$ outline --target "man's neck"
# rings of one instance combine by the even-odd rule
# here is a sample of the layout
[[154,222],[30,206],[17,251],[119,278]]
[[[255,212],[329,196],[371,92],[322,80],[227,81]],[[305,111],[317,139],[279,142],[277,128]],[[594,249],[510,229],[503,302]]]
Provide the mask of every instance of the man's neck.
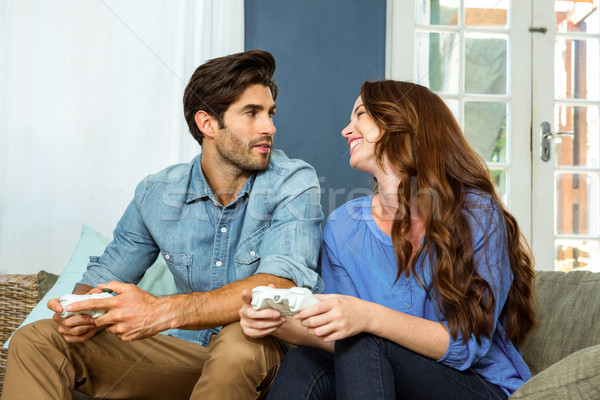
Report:
[[207,183],[217,201],[225,207],[234,200],[253,171],[244,171],[234,168],[227,168],[219,167],[217,163],[207,159],[203,156],[201,159],[201,169]]

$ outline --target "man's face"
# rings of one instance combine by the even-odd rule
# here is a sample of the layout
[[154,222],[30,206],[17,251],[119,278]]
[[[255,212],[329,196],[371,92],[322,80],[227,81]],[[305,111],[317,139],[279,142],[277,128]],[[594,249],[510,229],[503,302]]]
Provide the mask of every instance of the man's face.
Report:
[[240,170],[245,171],[264,170],[268,165],[272,148],[273,139],[276,129],[272,121],[276,106],[269,88],[259,84],[247,86],[236,101],[230,104],[224,115],[223,120],[225,127],[217,132],[215,136],[216,142],[216,147],[222,161]]

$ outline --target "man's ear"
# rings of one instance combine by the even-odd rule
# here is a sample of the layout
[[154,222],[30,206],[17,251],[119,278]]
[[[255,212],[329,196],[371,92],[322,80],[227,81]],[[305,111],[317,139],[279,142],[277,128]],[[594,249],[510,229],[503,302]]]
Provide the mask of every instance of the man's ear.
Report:
[[195,122],[198,128],[204,136],[213,137],[215,136],[215,132],[219,126],[217,119],[206,112],[201,110],[196,113],[195,118]]

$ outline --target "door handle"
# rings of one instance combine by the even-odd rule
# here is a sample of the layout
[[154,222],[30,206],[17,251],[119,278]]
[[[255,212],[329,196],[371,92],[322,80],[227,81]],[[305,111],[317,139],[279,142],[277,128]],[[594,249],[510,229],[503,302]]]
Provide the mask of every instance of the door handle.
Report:
[[540,148],[540,157],[542,161],[546,162],[550,160],[551,152],[551,141],[556,138],[560,136],[574,136],[574,132],[557,132],[553,133],[550,123],[546,121],[539,124]]

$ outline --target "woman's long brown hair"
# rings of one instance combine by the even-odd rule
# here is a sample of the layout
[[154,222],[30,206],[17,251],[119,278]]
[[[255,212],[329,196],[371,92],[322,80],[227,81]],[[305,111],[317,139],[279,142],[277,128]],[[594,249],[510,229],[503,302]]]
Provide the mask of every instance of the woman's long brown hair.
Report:
[[516,220],[506,209],[497,195],[486,164],[466,141],[458,124],[442,99],[427,88],[413,83],[385,80],[374,82],[365,82],[360,93],[367,112],[382,133],[375,145],[375,155],[381,167],[385,157],[402,178],[398,188],[399,207],[392,228],[392,239],[398,263],[398,279],[403,273],[414,272],[417,255],[408,265],[413,249],[407,235],[411,226],[411,204],[416,204],[416,209],[423,220],[425,231],[420,254],[428,254],[432,263],[433,295],[448,322],[450,333],[455,339],[460,329],[465,342],[473,333],[479,343],[481,336],[491,337],[494,320],[495,299],[489,283],[479,273],[475,263],[471,231],[464,213],[468,211],[464,191],[474,190],[484,193],[491,201],[504,219],[506,242],[513,279],[501,316],[507,337],[519,346],[535,325],[534,304],[534,285],[535,275],[531,252],[522,235]]

